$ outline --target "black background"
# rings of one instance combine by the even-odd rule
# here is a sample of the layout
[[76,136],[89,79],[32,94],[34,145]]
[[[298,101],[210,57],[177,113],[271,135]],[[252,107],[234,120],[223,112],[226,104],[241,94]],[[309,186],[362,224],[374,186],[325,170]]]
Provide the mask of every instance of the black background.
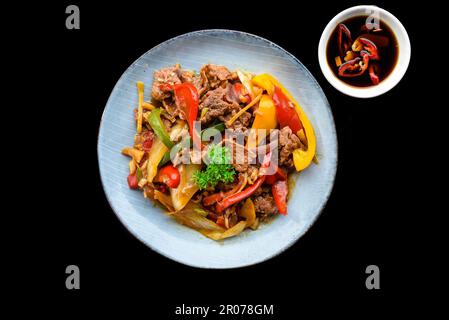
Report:
[[[174,318],[174,307],[183,303],[199,305],[238,304],[275,304],[275,319],[293,319],[307,311],[364,318],[370,315],[387,315],[387,307],[394,307],[396,315],[419,307],[411,302],[423,292],[419,289],[426,279],[423,275],[423,246],[420,231],[420,192],[414,188],[419,175],[415,164],[422,158],[417,147],[422,143],[422,135],[416,133],[425,89],[423,64],[418,63],[428,58],[426,31],[422,21],[426,14],[414,5],[379,2],[374,3],[394,14],[405,26],[411,39],[412,57],[408,72],[394,89],[380,97],[362,100],[343,95],[330,86],[319,69],[317,51],[319,38],[328,21],[341,10],[360,3],[350,1],[318,2],[303,2],[295,7],[282,1],[221,3],[216,9],[212,3],[128,1],[118,4],[75,1],[70,3],[27,5],[3,13],[19,13],[8,29],[14,45],[21,45],[18,56],[30,79],[32,97],[24,107],[33,118],[27,130],[27,155],[35,155],[32,164],[23,159],[23,165],[35,167],[34,183],[26,200],[19,196],[19,203],[27,205],[27,241],[8,264],[21,275],[14,279],[19,296],[28,295],[38,308],[49,312],[55,305],[64,307],[68,314],[86,315],[93,312],[100,315],[107,311],[141,312],[145,319]],[[254,266],[231,270],[201,270],[181,265],[154,252],[131,235],[115,216],[106,200],[99,177],[96,148],[100,117],[109,95],[120,76],[133,61],[155,45],[179,34],[207,28],[222,28],[246,31],[271,40],[293,54],[310,70],[324,90],[333,111],[339,143],[338,176],[328,204],[315,224],[295,245],[277,257]],[[371,264],[379,265],[381,272],[381,290],[366,290],[365,285],[365,267]],[[77,264],[81,271],[81,291],[65,289],[65,266]],[[65,9],[68,4],[78,4],[81,12],[81,30],[65,29]],[[29,271],[38,275],[29,281]]]

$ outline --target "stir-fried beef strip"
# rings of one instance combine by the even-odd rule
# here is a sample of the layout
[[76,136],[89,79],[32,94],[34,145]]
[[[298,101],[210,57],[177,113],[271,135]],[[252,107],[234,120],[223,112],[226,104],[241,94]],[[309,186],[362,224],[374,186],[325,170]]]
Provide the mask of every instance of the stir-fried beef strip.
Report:
[[279,132],[279,146],[280,150],[279,157],[279,164],[289,168],[293,166],[293,160],[291,156],[292,152],[296,149],[302,146],[301,142],[297,135],[293,134],[289,126],[282,128]]
[[225,223],[226,228],[230,228],[236,224],[237,224],[238,220],[238,217],[237,210],[236,206],[232,206],[228,208],[227,208],[224,213]]
[[178,117],[184,120],[184,114],[175,102],[174,99],[170,98],[164,99],[162,102],[163,105],[168,114],[173,118]]
[[236,91],[233,84],[229,83],[228,83],[226,87],[226,100],[230,102],[234,102],[240,104],[241,102],[240,97]]
[[234,101],[227,101],[226,98],[227,92],[226,88],[219,87],[215,89],[208,91],[204,96],[199,106],[200,111],[206,108],[208,109],[204,116],[201,120],[202,125],[208,124],[212,122],[216,119],[223,121],[225,121],[225,115],[230,114],[234,114],[240,110],[240,105]]
[[176,65],[158,70],[154,74],[154,79],[152,87],[152,98],[158,101],[162,101],[165,99],[170,98],[171,94],[169,89],[165,85],[170,85],[177,84],[181,83],[181,72],[180,65],[176,63]]
[[230,125],[227,123],[230,118],[235,115],[236,111],[234,109],[232,112],[223,117],[223,121],[224,121],[226,126],[228,129],[232,129],[239,132],[245,132],[250,124],[252,116],[252,114],[248,112],[244,112],[241,116]]
[[207,89],[207,83],[205,79],[198,74],[194,72],[189,70],[186,70],[181,72],[181,79],[182,83],[191,83],[195,86],[198,91],[200,97]]
[[220,86],[226,86],[226,81],[235,80],[239,78],[235,72],[230,72],[226,67],[212,64],[207,64],[201,69],[201,73],[208,83],[208,86],[212,89],[216,88]]
[[258,213],[262,221],[272,215],[276,214],[278,211],[272,195],[270,191],[266,191],[268,192],[264,192],[260,195],[256,196],[253,197],[253,201],[255,208],[256,213]]

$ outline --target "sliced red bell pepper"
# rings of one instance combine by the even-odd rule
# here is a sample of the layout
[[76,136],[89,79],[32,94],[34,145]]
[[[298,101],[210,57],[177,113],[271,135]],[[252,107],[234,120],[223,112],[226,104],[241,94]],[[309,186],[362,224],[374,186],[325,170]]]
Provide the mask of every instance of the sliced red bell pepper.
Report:
[[276,111],[276,116],[281,128],[289,126],[295,134],[302,129],[302,125],[299,117],[294,105],[283,92],[282,89],[275,85],[274,93],[272,98],[275,105]]
[[274,184],[277,180],[276,174],[272,174],[274,175],[270,175],[266,176],[265,183],[270,185]]
[[188,123],[191,136],[194,144],[201,150],[201,141],[198,133],[194,133],[194,123],[196,119],[198,114],[199,100],[199,96],[198,91],[194,85],[190,83],[172,84],[161,84],[159,88],[164,91],[174,90],[175,99],[176,103],[181,110],[183,114],[184,118]]
[[281,214],[286,215],[287,213],[287,206],[286,201],[287,203],[288,188],[287,181],[285,180],[277,180],[272,186],[272,192],[276,206]]
[[285,180],[287,179],[287,175],[281,168],[277,167],[276,170],[275,174],[266,176],[265,183],[271,185],[275,183],[276,181],[281,180]]
[[138,189],[138,181],[136,173],[132,174],[129,174],[127,179],[128,183],[130,189]]
[[175,167],[170,164],[161,168],[159,171],[158,175],[154,180],[155,182],[159,182],[164,183],[170,188],[177,188],[180,182],[180,175],[179,170]]
[[225,193],[221,192],[216,193],[208,196],[204,198],[202,202],[204,206],[209,206],[237,192],[242,186],[245,180],[243,176],[242,177],[240,174],[238,183],[230,190]]
[[[216,207],[216,211],[220,213],[230,206],[239,202],[252,195],[263,183],[265,181],[266,175],[261,175],[252,185],[237,193],[235,193],[225,198],[221,201],[217,202]],[[270,165],[271,157],[272,153],[271,151],[266,154],[262,163],[260,172],[264,170],[261,169],[267,169]]]
[[217,201],[216,210],[217,212],[221,212],[223,211],[230,206],[241,201],[250,196],[262,185],[265,179],[265,176],[262,176],[257,179],[255,183],[241,191],[223,199],[222,201],[218,202]]
[[220,192],[204,197],[202,201],[202,202],[204,206],[209,206],[217,202],[222,200],[225,196],[226,195],[222,192]]
[[196,120],[198,113],[199,97],[198,92],[196,88],[193,84],[189,83],[183,83],[181,84],[176,84],[173,86],[174,90],[175,98],[177,104],[183,112],[186,120],[188,123],[191,137],[194,137],[193,133],[194,129],[194,121]]

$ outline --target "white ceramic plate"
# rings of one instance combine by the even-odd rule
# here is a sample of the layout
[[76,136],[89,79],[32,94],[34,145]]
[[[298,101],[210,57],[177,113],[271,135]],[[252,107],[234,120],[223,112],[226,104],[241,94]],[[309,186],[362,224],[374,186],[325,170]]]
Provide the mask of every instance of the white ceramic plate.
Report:
[[[106,105],[100,126],[98,141],[98,158],[101,177],[106,196],[114,212],[130,232],[152,249],[169,258],[187,265],[205,268],[233,268],[256,264],[277,255],[297,241],[315,221],[326,202],[332,189],[337,166],[337,139],[331,110],[324,94],[317,82],[304,66],[293,56],[275,44],[260,37],[238,31],[220,30],[203,30],[182,35],[169,40],[151,49],[133,63],[118,81],[112,92]],[[217,242],[209,239],[197,232],[181,225],[166,215],[143,196],[141,192],[130,190],[127,185],[128,165],[129,159],[119,153],[123,147],[132,145],[135,132],[133,109],[137,104],[136,80],[143,81],[146,85],[146,98],[149,98],[153,72],[157,69],[179,63],[184,68],[198,70],[208,62],[227,66],[230,70],[241,68],[254,73],[271,73],[297,98],[313,124],[317,138],[317,151],[320,161],[319,165],[313,165],[300,175],[288,204],[288,216],[277,216],[272,222],[255,231],[248,230],[236,237]]]

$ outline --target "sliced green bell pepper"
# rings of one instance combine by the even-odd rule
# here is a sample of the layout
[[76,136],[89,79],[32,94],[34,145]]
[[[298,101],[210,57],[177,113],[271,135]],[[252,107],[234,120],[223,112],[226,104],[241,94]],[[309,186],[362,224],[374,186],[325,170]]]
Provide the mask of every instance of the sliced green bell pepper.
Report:
[[151,127],[155,133],[161,140],[167,148],[171,149],[174,145],[174,144],[171,140],[169,134],[168,134],[162,121],[160,115],[162,110],[161,108],[157,108],[152,111],[148,117],[148,121]]

